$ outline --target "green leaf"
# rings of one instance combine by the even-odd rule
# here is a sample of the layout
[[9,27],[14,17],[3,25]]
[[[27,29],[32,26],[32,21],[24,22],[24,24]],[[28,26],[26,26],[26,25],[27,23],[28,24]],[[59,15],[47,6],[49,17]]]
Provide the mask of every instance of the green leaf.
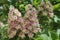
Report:
[[45,34],[41,34],[40,36],[42,40],[51,40],[53,39]]

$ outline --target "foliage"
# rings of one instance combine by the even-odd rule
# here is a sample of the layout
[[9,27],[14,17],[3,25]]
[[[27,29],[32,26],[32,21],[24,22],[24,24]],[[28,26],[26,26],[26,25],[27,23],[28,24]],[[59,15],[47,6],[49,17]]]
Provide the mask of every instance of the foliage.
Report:
[[[15,0],[0,0],[0,22],[4,23],[4,27],[0,27],[0,40],[60,40],[60,0],[49,0],[51,2],[54,14],[54,16],[51,20],[53,21],[48,25],[44,25],[50,23],[45,21],[48,21],[47,17],[49,16],[46,17],[39,14],[38,15],[39,22],[42,30],[41,31],[40,33],[36,34],[36,36],[32,39],[27,37],[23,39],[21,39],[17,36],[13,37],[15,38],[9,39],[8,36],[7,31],[8,27],[8,23],[7,22],[9,9],[10,5],[12,5],[19,10],[22,14],[23,17],[26,9],[27,9],[26,5],[28,4],[32,4],[34,8],[35,7],[37,11],[38,9],[38,4],[39,6],[42,1],[43,0],[17,0],[19,1]],[[46,1],[48,0],[46,0],[44,0]],[[43,21],[44,21],[44,22],[43,23]]]

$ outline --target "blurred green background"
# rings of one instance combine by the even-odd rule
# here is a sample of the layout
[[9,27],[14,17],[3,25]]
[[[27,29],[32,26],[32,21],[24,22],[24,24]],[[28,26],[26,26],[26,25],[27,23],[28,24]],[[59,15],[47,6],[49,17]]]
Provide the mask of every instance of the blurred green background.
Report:
[[[9,6],[10,7],[10,5],[14,5],[16,9],[17,8],[22,13],[23,16],[26,8],[27,8],[25,7],[27,4],[32,4],[37,9],[37,6],[39,5],[42,0],[0,0],[0,24],[5,25],[2,27],[0,26],[0,40],[9,40],[9,38],[8,38],[7,29],[8,29],[8,23],[7,23],[7,19],[8,19]],[[28,39],[26,38],[26,39],[22,39],[22,40],[60,40],[60,0],[48,0],[48,1],[50,1],[51,4],[54,5],[52,7],[53,8],[53,12],[54,12],[54,18],[52,19],[52,23],[49,25],[47,26],[45,24],[48,24],[48,22],[46,23],[46,22],[44,23],[44,22],[40,23],[42,25],[42,32],[37,34],[36,37],[34,37],[33,39]],[[19,40],[19,38],[18,37],[16,37],[14,39],[11,39],[11,40]],[[40,15],[38,16],[38,19],[40,19]],[[46,18],[45,19],[42,19],[43,21],[46,20]],[[47,1],[47,0],[46,1]]]

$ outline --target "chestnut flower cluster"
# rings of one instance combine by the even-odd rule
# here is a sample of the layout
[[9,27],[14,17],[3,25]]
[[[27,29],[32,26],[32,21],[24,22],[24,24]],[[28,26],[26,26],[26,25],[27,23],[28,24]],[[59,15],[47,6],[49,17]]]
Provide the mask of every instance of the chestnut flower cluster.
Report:
[[48,16],[52,18],[54,16],[53,12],[52,5],[49,1],[45,2],[42,0],[42,1],[39,6],[38,9],[42,14],[44,16]]
[[39,32],[40,31],[40,27],[37,17],[37,12],[35,8],[30,4],[28,4],[27,7],[24,17],[22,17],[20,11],[19,13],[18,9],[14,8],[14,6],[10,6],[10,9],[8,15],[8,22],[9,26],[8,31],[9,36],[8,34],[9,38],[13,38],[16,34],[18,30],[20,30],[18,34],[19,37],[24,38],[26,35],[30,38],[32,38],[34,35],[35,34]]

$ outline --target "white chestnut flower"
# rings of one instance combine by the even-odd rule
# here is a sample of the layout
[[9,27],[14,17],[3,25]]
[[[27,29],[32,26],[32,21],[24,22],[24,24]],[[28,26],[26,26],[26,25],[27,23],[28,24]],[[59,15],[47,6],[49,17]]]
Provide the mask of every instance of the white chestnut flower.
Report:
[[47,12],[45,11],[43,11],[42,14],[43,16],[47,16]]
[[25,35],[22,31],[21,34],[20,32],[18,36],[22,38],[26,37],[25,36]]
[[33,31],[33,33],[35,33],[39,32],[40,28],[34,28]]
[[16,14],[17,16],[21,17],[21,13],[16,9],[14,9],[15,16]]
[[16,30],[14,31],[10,30],[10,32],[8,36],[9,38],[13,38],[16,34]]
[[9,11],[13,11],[14,10],[14,6],[10,5]]
[[28,33],[28,36],[29,38],[33,38],[34,34],[32,33]]
[[18,30],[19,29],[21,29],[21,25],[17,25],[15,28]]
[[13,16],[13,20],[17,20],[17,16]]
[[49,16],[52,17],[54,16],[54,13],[49,13]]
[[26,34],[29,33],[29,30],[25,29],[23,29],[22,32]]
[[31,31],[33,29],[31,28],[33,27],[29,26],[26,28]]
[[32,5],[31,4],[27,4],[29,5],[26,5],[25,9],[26,7],[26,11],[31,10],[32,9]]

